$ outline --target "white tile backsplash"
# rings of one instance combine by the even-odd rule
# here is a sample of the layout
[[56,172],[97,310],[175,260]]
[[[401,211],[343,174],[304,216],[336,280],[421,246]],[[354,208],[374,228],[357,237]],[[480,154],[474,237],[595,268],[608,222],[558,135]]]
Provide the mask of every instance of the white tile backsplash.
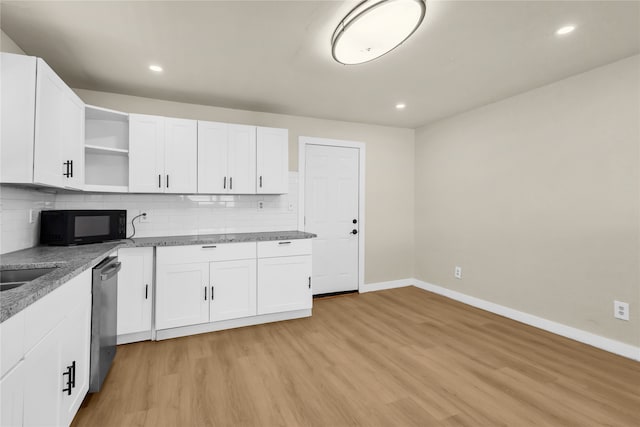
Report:
[[[2,214],[0,223],[2,240],[0,244],[0,254],[33,246],[38,243],[39,223],[28,224],[29,209],[36,209],[38,214],[43,209],[126,209],[129,222],[127,232],[128,237],[133,231],[130,220],[141,212],[147,212],[148,218],[146,222],[135,221],[136,237],[145,237],[167,235],[200,234],[293,230],[298,228],[297,220],[298,200],[298,172],[289,172],[289,193],[284,195],[208,195],[134,194],[68,193],[51,194],[40,190],[1,186],[0,198]],[[263,209],[258,209],[258,201],[263,202]]]
[[[0,254],[31,247],[38,244],[39,236],[39,212],[44,209],[53,209],[56,195],[52,193],[29,188],[16,187],[7,185],[0,185]],[[29,212],[34,209],[34,223],[29,223]]]

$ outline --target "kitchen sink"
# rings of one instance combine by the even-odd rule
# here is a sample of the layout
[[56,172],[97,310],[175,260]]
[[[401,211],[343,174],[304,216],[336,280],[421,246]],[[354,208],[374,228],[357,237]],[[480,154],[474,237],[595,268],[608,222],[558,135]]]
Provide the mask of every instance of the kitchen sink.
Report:
[[54,270],[56,267],[51,268],[43,268],[0,271],[0,291],[4,291],[21,286],[46,274]]

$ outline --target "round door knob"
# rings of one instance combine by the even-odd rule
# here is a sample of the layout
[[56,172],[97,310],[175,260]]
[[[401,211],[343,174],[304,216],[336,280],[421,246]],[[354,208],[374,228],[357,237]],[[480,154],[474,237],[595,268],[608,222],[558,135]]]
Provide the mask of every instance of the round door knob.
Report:
[[355,235],[356,234],[358,234],[358,231],[355,229],[353,229],[351,233]]
[[357,222],[357,219],[353,219],[352,223],[353,221],[353,224],[357,224],[358,220]]

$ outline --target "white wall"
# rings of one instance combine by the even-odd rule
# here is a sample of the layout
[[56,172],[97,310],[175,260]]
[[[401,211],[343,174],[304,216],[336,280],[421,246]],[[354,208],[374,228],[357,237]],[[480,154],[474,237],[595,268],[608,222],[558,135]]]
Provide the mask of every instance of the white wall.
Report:
[[[479,298],[638,347],[640,339],[640,55],[631,57],[430,125],[418,130],[416,141],[416,274],[419,279]],[[613,316],[613,299],[630,302],[631,321],[616,320]],[[455,265],[463,266],[463,280],[453,279]]]

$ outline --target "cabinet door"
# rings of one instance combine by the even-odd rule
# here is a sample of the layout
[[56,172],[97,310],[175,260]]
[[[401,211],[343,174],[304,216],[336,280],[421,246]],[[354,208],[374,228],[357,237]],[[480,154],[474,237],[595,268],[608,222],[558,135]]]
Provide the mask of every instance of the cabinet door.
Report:
[[256,190],[255,174],[256,170],[256,126],[234,125],[228,125],[228,182],[229,193],[236,194],[255,194]]
[[210,296],[209,281],[209,263],[159,265],[157,269],[156,285],[156,329],[163,329],[205,323],[209,321],[209,300]]
[[210,310],[210,321],[216,321],[256,315],[256,259],[234,261],[212,262],[210,268],[211,299]]
[[257,162],[257,193],[262,194],[283,194],[288,193],[288,129],[257,127],[257,134],[256,150]]
[[197,192],[197,162],[198,150],[197,121],[180,119],[165,118],[165,193],[179,193],[181,194]]
[[121,335],[147,331],[151,331],[152,293],[153,255],[153,248],[127,248],[118,250],[118,258],[121,263],[122,268],[118,275],[117,334]]
[[[61,370],[65,370],[67,366],[73,366],[72,378],[73,384],[70,394],[66,392],[62,393],[61,410],[60,415],[61,419],[60,424],[69,425],[73,419],[89,389],[90,361],[91,319],[91,296],[87,295],[84,301],[72,311],[61,325],[62,335],[61,340]],[[63,388],[67,387],[67,375],[63,379]]]
[[258,283],[257,288],[258,314],[264,314],[312,308],[311,269],[312,264],[310,255],[296,256],[258,259]]
[[37,72],[35,118],[34,167],[33,183],[61,187],[66,167],[62,155],[63,139],[63,109],[66,85],[42,59],[37,59]]
[[23,404],[24,382],[24,373],[23,362],[20,362],[0,380],[0,426],[21,426],[23,423]]
[[62,157],[63,163],[69,162],[69,171],[62,180],[62,186],[74,189],[82,189],[84,185],[84,140],[85,106],[81,99],[70,89],[66,88],[62,102]]
[[61,421],[61,404],[63,392],[63,380],[66,385],[66,376],[62,374],[67,371],[61,360],[61,330],[59,326],[51,331],[25,355],[24,366],[24,426],[58,425]]
[[24,55],[0,53],[0,124],[0,163],[1,183],[33,183],[34,132],[36,96],[36,58]]
[[164,192],[164,117],[130,114],[129,119],[129,192],[152,193]]
[[227,160],[228,156],[227,143],[227,124],[223,123],[198,121],[198,193],[220,194],[228,192],[228,177]]

